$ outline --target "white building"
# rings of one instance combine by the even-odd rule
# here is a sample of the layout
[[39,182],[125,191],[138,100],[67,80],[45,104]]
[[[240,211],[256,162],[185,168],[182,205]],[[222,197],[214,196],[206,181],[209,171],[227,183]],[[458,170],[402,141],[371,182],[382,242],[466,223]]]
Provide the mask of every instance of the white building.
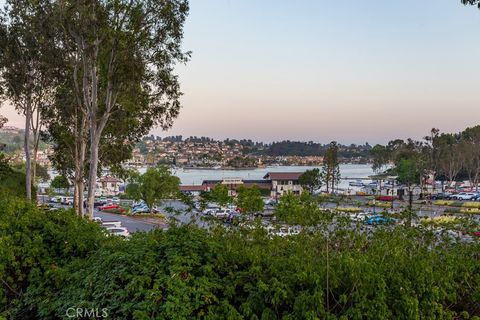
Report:
[[264,177],[264,179],[270,180],[272,185],[271,196],[275,198],[278,198],[291,191],[294,194],[299,195],[303,190],[302,186],[299,183],[299,179],[303,174],[303,172],[268,172]]
[[97,182],[96,192],[96,196],[117,196],[120,192],[120,186],[123,182],[119,179],[114,177],[109,176],[105,176],[98,179]]

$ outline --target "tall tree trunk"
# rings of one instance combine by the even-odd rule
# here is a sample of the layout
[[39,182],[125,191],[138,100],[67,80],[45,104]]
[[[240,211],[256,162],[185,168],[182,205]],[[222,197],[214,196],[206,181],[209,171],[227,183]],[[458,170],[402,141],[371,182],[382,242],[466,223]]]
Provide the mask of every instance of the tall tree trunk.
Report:
[[37,103],[37,105],[34,109],[36,114],[34,118],[32,113],[31,122],[31,128],[33,135],[33,148],[32,169],[32,180],[34,183],[36,182],[37,168],[36,169],[37,163],[38,151],[39,147],[40,135],[41,128],[40,115],[40,109],[38,105]]
[[79,216],[84,216],[84,194],[83,196],[84,188],[84,175],[86,152],[86,141],[87,139],[85,134],[86,130],[86,126],[87,122],[85,117],[83,117],[80,125],[80,129],[76,131],[75,160],[75,167],[74,188],[75,192],[74,203],[74,207]]
[[24,145],[24,150],[26,162],[25,164],[26,184],[26,195],[27,199],[32,200],[32,177],[31,164],[30,141],[30,123],[32,115],[31,105],[31,101],[27,100],[26,104],[25,117],[26,117],[25,122]]
[[92,134],[92,139],[90,147],[90,153],[89,176],[88,181],[87,210],[89,218],[93,219],[94,207],[96,184],[98,165],[98,160],[99,138],[96,134]]

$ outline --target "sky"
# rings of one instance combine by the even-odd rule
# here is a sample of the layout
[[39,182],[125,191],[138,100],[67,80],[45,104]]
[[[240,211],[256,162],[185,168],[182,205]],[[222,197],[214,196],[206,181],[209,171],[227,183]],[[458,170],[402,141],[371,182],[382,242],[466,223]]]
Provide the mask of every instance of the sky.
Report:
[[[267,142],[287,139],[327,143],[334,140],[344,143],[385,143],[394,138],[422,138],[434,127],[446,132],[457,132],[469,126],[480,124],[480,62],[480,9],[462,6],[460,0],[404,0],[400,1],[358,0],[329,1],[325,0],[207,0],[190,0],[190,13],[185,26],[184,49],[192,51],[192,58],[188,63],[177,67],[183,93],[181,111],[172,128],[167,133],[159,129],[151,130],[154,135],[209,136],[215,138],[244,138]],[[8,106],[4,106],[0,111],[11,119],[10,125],[23,126],[22,119]]]

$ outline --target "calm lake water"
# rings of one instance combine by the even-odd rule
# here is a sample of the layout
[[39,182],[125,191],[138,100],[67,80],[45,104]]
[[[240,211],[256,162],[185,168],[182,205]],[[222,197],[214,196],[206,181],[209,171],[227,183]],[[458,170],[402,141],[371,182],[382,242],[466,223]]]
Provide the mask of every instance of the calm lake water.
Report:
[[[216,170],[178,169],[173,171],[174,174],[180,178],[182,184],[187,185],[200,185],[203,180],[217,180],[228,177],[231,178],[254,179],[262,179],[269,172],[303,172],[307,170],[321,167],[307,166],[280,166],[276,167],[259,168],[248,170]],[[370,165],[344,164],[340,166],[341,178],[347,178],[367,178],[374,173]],[[341,180],[339,187],[342,188],[348,188],[349,181]]]

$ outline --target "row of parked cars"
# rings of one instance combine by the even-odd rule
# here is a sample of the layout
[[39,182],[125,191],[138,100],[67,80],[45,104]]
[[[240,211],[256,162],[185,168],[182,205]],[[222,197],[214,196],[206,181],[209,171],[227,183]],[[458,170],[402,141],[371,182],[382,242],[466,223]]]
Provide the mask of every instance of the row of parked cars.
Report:
[[[50,203],[55,203],[59,204],[72,206],[75,199],[71,196],[54,196],[49,199]],[[94,206],[97,207],[103,206],[109,204],[118,204],[120,203],[120,199],[118,197],[108,198],[105,197],[95,198]]]
[[461,192],[452,194],[448,193],[437,193],[439,194],[432,195],[431,199],[436,200],[458,200],[463,201],[461,200],[468,201],[480,201],[480,192]]

